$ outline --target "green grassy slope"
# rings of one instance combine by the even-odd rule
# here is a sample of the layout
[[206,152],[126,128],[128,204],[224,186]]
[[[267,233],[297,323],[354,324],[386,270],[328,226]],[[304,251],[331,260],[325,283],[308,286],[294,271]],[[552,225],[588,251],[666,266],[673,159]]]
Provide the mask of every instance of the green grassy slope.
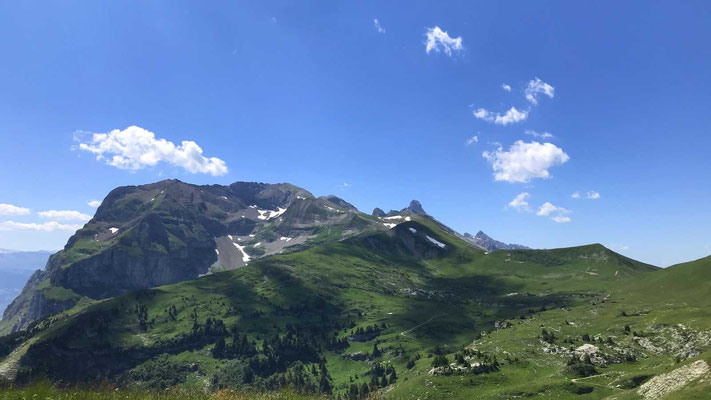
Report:
[[[20,360],[12,365],[20,381],[39,375],[71,382],[89,379],[107,379],[129,385],[206,387],[239,386],[271,388],[290,386],[313,392],[350,393],[352,385],[385,387],[380,394],[396,398],[473,398],[494,398],[535,393],[569,395],[584,386],[566,374],[565,357],[542,352],[540,343],[541,325],[549,326],[559,339],[569,335],[580,346],[582,331],[619,335],[629,317],[618,317],[622,310],[647,318],[640,306],[620,306],[627,285],[651,281],[655,268],[623,257],[599,245],[544,251],[521,250],[486,253],[443,231],[436,221],[415,215],[412,220],[390,230],[258,260],[250,266],[168,286],[149,289],[75,308],[43,322],[15,342],[25,344],[0,366],[7,369],[9,359]],[[471,354],[483,367],[455,373],[428,374],[434,359],[445,354],[453,362],[453,355],[475,340],[476,354]],[[633,362],[622,363],[623,368],[632,368]],[[607,393],[603,387],[591,393]],[[8,344],[6,354],[15,346]]]

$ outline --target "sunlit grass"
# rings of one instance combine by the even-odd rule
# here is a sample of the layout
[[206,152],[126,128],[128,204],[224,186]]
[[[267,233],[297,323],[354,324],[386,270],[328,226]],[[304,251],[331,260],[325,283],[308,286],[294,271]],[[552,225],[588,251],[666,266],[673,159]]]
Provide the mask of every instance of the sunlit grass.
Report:
[[251,391],[239,391],[227,389],[214,392],[208,392],[179,388],[163,390],[127,389],[120,389],[108,386],[102,387],[68,388],[62,388],[46,383],[38,383],[23,387],[8,387],[0,388],[0,399],[7,400],[304,400],[323,399],[323,397],[304,395],[286,391],[255,392]]

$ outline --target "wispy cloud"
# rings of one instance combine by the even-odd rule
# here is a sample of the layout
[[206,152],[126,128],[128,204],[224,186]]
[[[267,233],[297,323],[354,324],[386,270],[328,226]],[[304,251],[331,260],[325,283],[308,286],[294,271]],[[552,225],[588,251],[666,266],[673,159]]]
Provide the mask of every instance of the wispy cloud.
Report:
[[438,52],[442,52],[451,57],[453,53],[463,50],[462,39],[461,37],[451,38],[447,32],[442,30],[437,25],[433,28],[427,28],[425,35],[427,39],[425,43],[426,47],[426,53],[428,54],[433,51]]
[[546,95],[550,98],[554,97],[555,88],[549,84],[544,82],[540,79],[536,77],[536,78],[530,81],[529,82],[525,90],[525,96],[528,101],[535,105],[538,104],[538,98],[540,94]]
[[541,139],[547,139],[554,138],[552,134],[548,132],[544,132],[540,133],[536,131],[532,130],[526,130],[525,133],[526,134],[533,137]]
[[[600,198],[601,196],[599,192],[593,191],[589,191],[584,194],[584,198],[589,199],[595,200]],[[583,197],[583,193],[582,195],[581,192],[577,191],[573,193],[572,192],[571,197],[575,199],[579,199]]]
[[510,124],[519,122],[528,118],[528,111],[523,111],[519,110],[514,107],[512,107],[503,114],[490,112],[482,107],[472,112],[475,118],[505,126]]
[[0,215],[11,216],[30,215],[30,209],[9,204],[5,203],[0,203]]
[[502,83],[501,87],[504,91],[509,92],[511,92],[511,86],[505,83]]
[[545,202],[544,204],[540,206],[538,211],[537,211],[536,215],[550,217],[554,222],[561,223],[566,223],[571,221],[569,215],[573,212],[564,208],[556,206],[549,202]]
[[550,143],[543,143],[533,142],[527,143],[520,140],[510,146],[509,151],[504,151],[502,147],[492,152],[486,151],[482,153],[483,157],[491,164],[494,171],[494,180],[499,181],[526,183],[535,178],[548,179],[550,175],[548,170],[552,167],[567,162],[570,158],[562,149]]
[[82,141],[78,134],[75,139],[80,142],[78,149],[96,154],[97,160],[103,160],[107,164],[121,169],[138,170],[163,162],[180,167],[192,173],[204,173],[216,176],[223,175],[228,172],[226,164],[223,160],[214,157],[208,158],[204,156],[202,148],[193,141],[182,141],[181,145],[177,146],[173,143],[164,139],[157,139],[154,133],[137,126],[132,126],[122,130],[113,130],[107,133],[93,133],[90,139]]
[[92,200],[87,203],[90,207],[96,208],[100,206],[101,205],[101,201],[96,200]]
[[84,222],[89,221],[92,217],[89,215],[82,213],[78,211],[68,210],[48,210],[46,211],[41,211],[37,213],[39,217],[47,219],[57,220],[62,221],[80,221]]
[[478,143],[479,139],[477,135],[474,135],[466,141],[466,145],[471,145],[477,143]]
[[529,204],[527,200],[531,195],[527,192],[522,192],[517,195],[513,200],[508,203],[508,207],[513,208],[520,212],[530,211]]
[[75,231],[81,228],[83,226],[76,224],[63,224],[56,221],[51,221],[43,223],[23,223],[11,221],[0,222],[0,231],[39,231],[43,232],[64,231]]
[[386,29],[383,27],[382,26],[380,22],[376,17],[373,21],[374,26],[375,30],[379,33],[384,34],[386,33]]

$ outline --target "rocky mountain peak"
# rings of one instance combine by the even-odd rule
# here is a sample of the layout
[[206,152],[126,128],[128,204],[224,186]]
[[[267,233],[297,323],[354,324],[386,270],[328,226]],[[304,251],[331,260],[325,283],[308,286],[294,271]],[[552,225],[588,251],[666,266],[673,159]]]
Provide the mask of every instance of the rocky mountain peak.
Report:
[[409,205],[404,211],[406,210],[416,214],[428,215],[427,214],[418,200],[412,200]]
[[386,213],[381,209],[377,207],[372,211],[372,215],[376,217],[385,217],[386,215]]

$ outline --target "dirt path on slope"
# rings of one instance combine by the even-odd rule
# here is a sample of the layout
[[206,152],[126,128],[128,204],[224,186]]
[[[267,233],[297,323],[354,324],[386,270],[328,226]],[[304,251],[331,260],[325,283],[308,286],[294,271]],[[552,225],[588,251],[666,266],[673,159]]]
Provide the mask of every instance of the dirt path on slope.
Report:
[[407,335],[407,334],[424,325],[439,317],[447,315],[446,313],[442,313],[444,314],[439,314],[432,317],[426,321],[412,328],[407,330],[400,333],[401,336],[413,339],[413,338]]

